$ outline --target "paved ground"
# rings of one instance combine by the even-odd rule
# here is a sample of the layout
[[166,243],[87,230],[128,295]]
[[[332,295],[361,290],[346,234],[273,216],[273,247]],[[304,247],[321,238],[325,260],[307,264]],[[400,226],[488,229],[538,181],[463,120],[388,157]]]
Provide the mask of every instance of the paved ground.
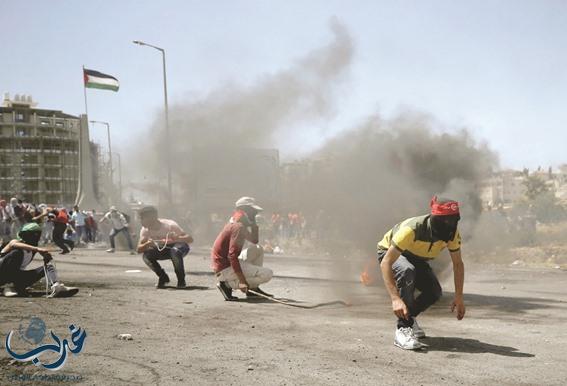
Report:
[[[119,253],[108,255],[102,251],[80,250],[70,256],[57,257],[59,270],[64,282],[82,287],[77,297],[67,299],[23,298],[0,298],[0,384],[55,384],[56,378],[37,383],[40,375],[66,375],[64,382],[102,385],[171,384],[284,385],[375,384],[470,385],[565,385],[567,378],[567,314],[566,271],[550,269],[513,268],[502,266],[467,266],[466,291],[467,316],[459,323],[448,310],[453,288],[450,275],[445,282],[445,295],[440,303],[420,317],[420,322],[430,337],[424,340],[430,348],[421,352],[407,352],[393,346],[394,319],[383,287],[362,287],[357,281],[359,262],[344,259],[301,257],[268,257],[265,265],[274,268],[276,276],[264,289],[283,297],[313,304],[341,299],[351,301],[353,306],[332,305],[308,310],[261,302],[225,302],[214,286],[206,253],[193,253],[186,259],[190,288],[186,290],[155,290],[155,276],[144,266],[140,257]],[[68,337],[68,324],[73,323],[85,329],[88,334],[83,352],[69,359],[62,370],[52,373],[29,364],[12,363],[4,348],[5,335],[32,316],[40,317],[60,337]],[[133,341],[118,340],[116,336],[122,333],[132,334]],[[13,380],[17,375],[37,378],[35,382]],[[130,274],[126,270],[142,270]],[[165,265],[171,273],[171,263]]]

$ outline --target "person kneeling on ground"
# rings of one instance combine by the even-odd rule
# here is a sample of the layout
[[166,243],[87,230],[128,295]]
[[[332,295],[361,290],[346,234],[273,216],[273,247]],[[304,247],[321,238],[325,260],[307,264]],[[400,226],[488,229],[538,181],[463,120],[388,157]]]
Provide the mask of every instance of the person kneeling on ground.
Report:
[[[51,292],[47,297],[67,297],[75,295],[79,290],[78,288],[68,287],[58,281],[58,276],[54,266],[48,263],[53,259],[48,250],[37,247],[42,234],[42,229],[37,223],[29,223],[24,225],[18,234],[18,239],[10,241],[0,252],[0,285],[4,285],[3,295],[7,297],[20,296],[26,296],[26,288],[37,282],[46,275],[51,285]],[[32,261],[36,252],[43,256],[44,266],[29,270],[24,270]]]
[[[451,311],[457,310],[457,319],[462,320],[465,314],[465,306],[463,300],[464,266],[461,255],[461,237],[457,228],[460,218],[458,202],[446,199],[438,200],[435,195],[431,201],[431,214],[410,218],[398,224],[385,234],[383,238],[378,244],[378,259],[386,288],[391,297],[393,312],[398,318],[394,344],[402,349],[413,350],[423,347],[418,339],[425,336],[425,332],[417,323],[416,317],[439,300],[442,294],[442,289],[439,282],[427,261],[437,257],[443,249],[448,248],[453,264],[455,291],[455,296],[451,306]],[[416,298],[414,293],[416,289],[421,292]]]
[[[259,244],[259,229],[256,223],[256,215],[263,209],[255,203],[254,197],[243,197],[235,203],[236,209],[233,215],[218,236],[214,244],[211,255],[212,261],[211,267],[219,280],[217,287],[227,302],[236,299],[232,294],[232,289],[239,289],[250,297],[256,296],[247,290],[251,289],[266,296],[273,296],[260,290],[259,285],[270,281],[273,275],[272,270],[263,267],[264,250]],[[253,245],[243,251],[244,241],[250,241]]]
[[143,259],[146,264],[158,277],[157,288],[165,288],[166,283],[170,281],[168,276],[158,262],[158,260],[166,260],[171,259],[174,267],[175,273],[177,277],[177,288],[186,288],[184,264],[183,259],[190,250],[189,244],[193,242],[193,238],[182,229],[175,221],[167,219],[159,219],[157,208],[150,206],[141,209],[139,212],[142,227],[137,248],[137,253],[143,253]]

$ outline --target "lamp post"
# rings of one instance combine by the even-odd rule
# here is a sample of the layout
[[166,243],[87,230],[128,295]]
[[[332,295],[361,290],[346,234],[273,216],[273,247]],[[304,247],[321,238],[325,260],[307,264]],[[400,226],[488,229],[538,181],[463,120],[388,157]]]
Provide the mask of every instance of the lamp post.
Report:
[[122,198],[122,174],[121,161],[121,157],[120,153],[115,153],[118,159],[118,163],[119,181],[119,193],[121,200]]
[[[169,145],[170,141],[169,125],[168,108],[167,83],[166,72],[166,57],[164,49],[138,40],[134,40],[133,43],[142,46],[147,46],[155,49],[161,52],[162,56],[163,70],[163,81],[164,93],[165,115],[165,133],[166,141]],[[166,152],[167,179],[168,193],[168,199],[169,203],[172,203],[172,184],[171,157],[170,152]]]
[[110,174],[110,179],[112,185],[113,183],[113,177],[112,156],[111,142],[110,133],[110,126],[108,122],[92,120],[90,122],[94,124],[97,123],[106,125],[107,129],[108,146],[109,150],[109,154]]

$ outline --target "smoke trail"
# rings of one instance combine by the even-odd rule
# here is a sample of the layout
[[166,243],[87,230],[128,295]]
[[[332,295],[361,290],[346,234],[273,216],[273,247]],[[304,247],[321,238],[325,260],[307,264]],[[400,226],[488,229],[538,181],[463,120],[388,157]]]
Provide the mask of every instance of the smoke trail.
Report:
[[[282,143],[282,138],[293,138],[298,125],[329,118],[334,114],[335,106],[334,89],[344,76],[352,59],[353,51],[353,43],[344,26],[334,20],[330,24],[334,40],[326,46],[313,51],[295,63],[289,70],[263,77],[255,85],[248,87],[229,85],[213,91],[203,99],[177,103],[170,108],[170,119],[171,143],[165,144],[163,135],[153,136],[155,145],[160,149],[167,149],[176,159],[173,171],[177,178],[176,185],[181,186],[188,184],[186,163],[180,162],[189,147],[220,147],[228,144],[232,147],[275,147],[274,143]],[[140,143],[137,163],[157,177],[163,169],[165,152],[148,148],[148,142]],[[151,129],[153,133],[164,133],[161,114]],[[205,165],[199,165],[198,173],[207,173]]]

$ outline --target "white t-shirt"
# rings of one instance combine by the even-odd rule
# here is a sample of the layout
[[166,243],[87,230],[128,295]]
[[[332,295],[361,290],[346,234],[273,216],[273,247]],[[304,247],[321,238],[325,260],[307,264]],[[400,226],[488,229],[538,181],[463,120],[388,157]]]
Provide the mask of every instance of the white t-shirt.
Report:
[[112,226],[115,230],[119,230],[127,226],[127,222],[124,216],[120,213],[116,211],[117,212],[109,212],[105,214],[104,218],[109,219],[112,225]]
[[143,226],[140,231],[140,240],[149,239],[157,240],[166,239],[166,236],[171,235],[171,233],[175,233],[177,237],[178,236],[185,233],[185,232],[175,221],[167,219],[158,219],[160,225],[155,229],[149,229]]
[[71,217],[75,222],[75,226],[85,226],[85,221],[87,216],[82,212],[78,211],[74,211],[72,217]]

